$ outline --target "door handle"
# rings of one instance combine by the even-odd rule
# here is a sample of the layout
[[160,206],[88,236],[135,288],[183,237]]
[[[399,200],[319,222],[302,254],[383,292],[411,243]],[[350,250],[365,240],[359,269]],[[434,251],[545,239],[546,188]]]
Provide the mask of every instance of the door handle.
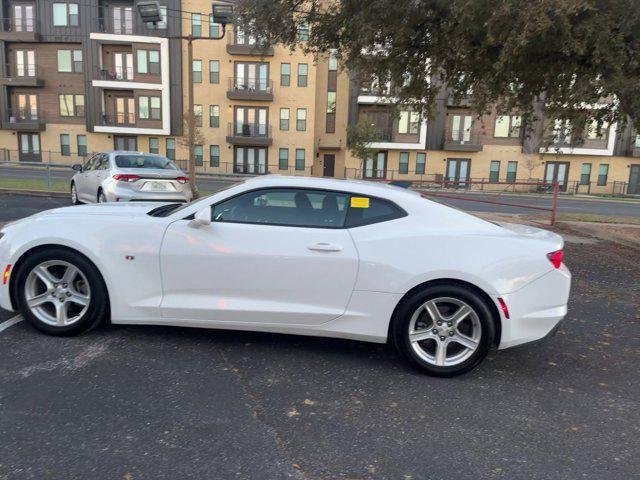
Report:
[[321,242],[323,243],[317,243],[308,247],[310,249],[309,250],[325,252],[337,252],[342,251],[342,247],[338,245],[327,243]]

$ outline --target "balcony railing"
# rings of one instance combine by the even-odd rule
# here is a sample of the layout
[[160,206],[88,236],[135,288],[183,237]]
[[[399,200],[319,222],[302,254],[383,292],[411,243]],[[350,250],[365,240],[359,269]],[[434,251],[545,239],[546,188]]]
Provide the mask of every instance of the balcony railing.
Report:
[[39,131],[44,130],[45,120],[39,111],[28,108],[10,108],[7,114],[3,119],[2,126],[6,129]]
[[97,67],[94,71],[94,80],[119,81],[133,81],[134,77],[134,71],[133,67],[124,67],[112,67],[108,68],[102,67]]
[[229,54],[240,55],[249,55],[270,56],[274,56],[274,50],[272,46],[265,46],[262,41],[247,34],[240,34],[236,31],[227,35],[227,44],[226,49]]
[[108,115],[104,114],[100,116],[99,125],[104,126],[136,127],[136,115],[133,113],[118,113],[114,115]]
[[4,65],[4,75],[0,79],[0,84],[4,85],[23,86],[44,86],[44,81],[38,74],[37,68],[35,64],[25,64],[19,65],[15,63],[10,63]]
[[258,78],[236,78],[230,77],[228,80],[228,89],[227,96],[229,99],[242,100],[246,100],[269,101],[273,100],[273,83],[270,79]]
[[27,41],[32,41],[37,40],[38,34],[38,21],[34,18],[22,18],[18,19],[12,18],[0,18],[0,40]]
[[479,139],[479,133],[474,131],[473,129],[448,129],[445,131],[444,150],[465,151],[482,151],[482,145]]
[[243,145],[271,145],[272,141],[272,130],[271,125],[250,123],[230,122],[228,125],[227,142],[232,144]]

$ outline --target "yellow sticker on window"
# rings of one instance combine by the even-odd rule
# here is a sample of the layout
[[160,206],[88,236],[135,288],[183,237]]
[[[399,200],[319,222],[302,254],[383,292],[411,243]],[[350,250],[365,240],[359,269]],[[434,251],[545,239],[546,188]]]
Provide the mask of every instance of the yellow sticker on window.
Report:
[[365,197],[351,197],[351,201],[350,204],[352,208],[369,208],[370,204],[370,199]]

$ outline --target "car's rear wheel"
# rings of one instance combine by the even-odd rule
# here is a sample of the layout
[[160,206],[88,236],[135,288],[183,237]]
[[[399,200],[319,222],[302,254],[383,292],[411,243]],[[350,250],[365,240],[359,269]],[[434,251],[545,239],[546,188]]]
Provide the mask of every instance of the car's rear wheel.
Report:
[[39,330],[52,335],[72,335],[86,331],[96,326],[106,318],[107,310],[107,293],[103,280],[95,266],[81,254],[62,248],[52,248],[35,252],[20,266],[16,274],[18,307],[24,318]]
[[81,203],[78,198],[77,189],[75,182],[72,182],[71,187],[71,192],[70,190],[71,196],[71,200],[73,205],[78,205]]
[[477,366],[487,355],[493,343],[495,331],[491,310],[482,297],[472,289],[455,284],[436,284],[426,287],[412,294],[400,304],[394,316],[391,332],[392,340],[399,351],[415,366],[427,373],[435,376],[448,377],[462,374]]

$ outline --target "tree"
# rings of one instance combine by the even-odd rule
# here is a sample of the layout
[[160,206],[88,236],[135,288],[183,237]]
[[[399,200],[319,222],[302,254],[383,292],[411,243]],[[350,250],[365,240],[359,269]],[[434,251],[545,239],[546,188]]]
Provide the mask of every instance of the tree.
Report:
[[[486,112],[493,104],[506,111],[519,110],[526,121],[536,118],[532,105],[544,95],[546,99],[544,112],[547,117],[575,119],[581,115],[601,123],[623,122],[630,117],[636,129],[640,130],[640,1],[631,0],[239,0],[236,10],[237,20],[270,43],[280,43],[312,53],[324,53],[336,48],[343,63],[351,70],[384,76],[389,75],[400,101],[429,115],[445,84],[455,98],[472,91],[472,106],[478,112]],[[300,42],[296,31],[303,18],[311,29],[308,41]]]
[[193,145],[190,142],[190,116],[188,111],[183,113],[183,132],[182,136],[178,138],[178,143],[186,149],[188,153],[187,157],[189,178],[190,186],[195,198],[197,198],[197,187],[195,183],[195,175],[192,175],[192,172],[195,172],[195,158],[193,152],[193,146],[195,145],[205,145],[205,139],[200,127],[194,124],[193,127]]
[[364,169],[364,165],[367,159],[375,150],[369,147],[371,143],[377,141],[379,138],[379,131],[373,122],[365,115],[361,118],[357,124],[348,125],[347,130],[347,146],[354,157],[360,159],[361,169],[362,171]]

